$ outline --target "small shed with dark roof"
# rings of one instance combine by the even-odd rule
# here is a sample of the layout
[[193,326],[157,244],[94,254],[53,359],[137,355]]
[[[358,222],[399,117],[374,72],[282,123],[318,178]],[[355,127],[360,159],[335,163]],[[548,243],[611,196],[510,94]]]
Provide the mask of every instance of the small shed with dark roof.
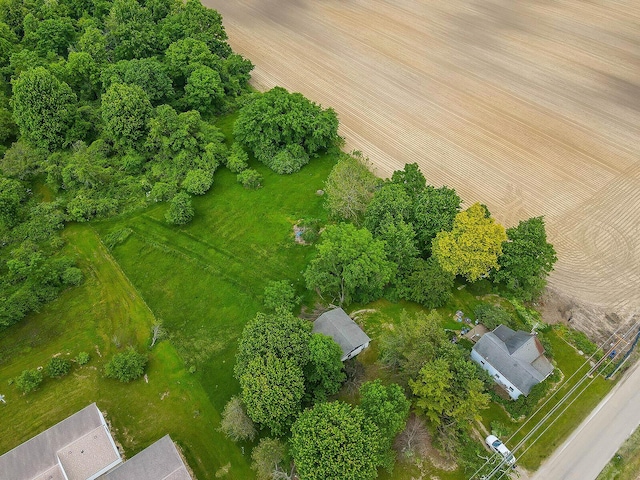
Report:
[[319,316],[315,321],[313,325],[313,333],[320,333],[331,337],[342,349],[343,355],[341,360],[344,361],[354,357],[369,345],[370,339],[364,331],[356,324],[342,308],[337,308],[326,312]]
[[493,377],[495,381],[506,389],[512,399],[516,399],[523,394],[527,396],[533,386],[541,382],[550,375],[554,367],[544,355],[544,348],[536,335],[521,331],[515,331],[501,324],[494,331],[484,334],[474,346],[471,353],[472,360],[479,364]]

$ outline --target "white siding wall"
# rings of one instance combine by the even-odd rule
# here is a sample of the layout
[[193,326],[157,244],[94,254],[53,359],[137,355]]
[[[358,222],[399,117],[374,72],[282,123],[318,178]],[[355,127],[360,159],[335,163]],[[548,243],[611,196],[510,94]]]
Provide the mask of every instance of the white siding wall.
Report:
[[504,387],[507,392],[512,399],[517,399],[523,393],[508,380],[485,359],[479,354],[475,350],[471,350],[471,359],[477,363],[491,375],[495,382]]
[[360,346],[348,353],[347,355],[343,356],[342,360],[343,362],[358,355],[361,351],[368,347],[369,343],[368,341],[367,343]]

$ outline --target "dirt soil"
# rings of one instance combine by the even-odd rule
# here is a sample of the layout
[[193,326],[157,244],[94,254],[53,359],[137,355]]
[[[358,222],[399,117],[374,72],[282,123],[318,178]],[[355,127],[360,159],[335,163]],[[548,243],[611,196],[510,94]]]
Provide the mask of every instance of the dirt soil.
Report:
[[628,321],[640,310],[640,24],[640,2],[629,0],[466,0],[203,0],[222,14],[232,47],[256,63],[252,84],[261,90],[283,85],[337,111],[348,149],[358,149],[371,159],[381,177],[409,162],[417,162],[431,184],[453,186],[468,204],[478,201],[487,204],[497,220],[510,227],[531,216],[545,215],[550,239],[558,251],[559,261],[549,283],[561,311],[572,310],[572,324],[593,333]]

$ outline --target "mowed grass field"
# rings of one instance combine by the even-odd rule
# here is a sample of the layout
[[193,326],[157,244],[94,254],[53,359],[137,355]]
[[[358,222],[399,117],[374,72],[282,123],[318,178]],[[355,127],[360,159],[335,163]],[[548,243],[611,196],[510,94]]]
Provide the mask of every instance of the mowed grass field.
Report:
[[[264,176],[264,188],[252,192],[244,189],[236,182],[235,175],[223,168],[216,173],[214,186],[208,194],[194,199],[196,218],[186,227],[171,227],[164,223],[165,203],[103,222],[68,226],[64,232],[68,252],[76,255],[86,280],[81,286],[64,292],[60,298],[1,335],[0,342],[0,394],[6,395],[7,405],[0,404],[0,452],[5,452],[92,402],[96,402],[112,425],[113,434],[129,457],[168,433],[181,446],[197,478],[253,478],[248,450],[227,440],[217,429],[224,403],[240,389],[232,374],[236,343],[244,324],[260,310],[264,285],[270,280],[288,279],[302,291],[302,271],[314,248],[294,243],[292,226],[298,219],[322,217],[322,197],[316,195],[336,159],[328,156],[316,159],[297,174],[282,177],[254,165]],[[59,380],[46,379],[36,392],[22,396],[11,382],[22,370],[43,366],[52,355],[59,354],[72,358],[82,351],[90,352],[92,359],[84,368],[75,364],[70,375]],[[143,379],[125,385],[103,377],[103,365],[114,354],[130,345],[149,354],[148,383]],[[160,320],[168,332],[168,339],[148,350],[152,325]],[[124,228],[132,229],[127,240],[109,250],[103,241],[111,232]]]

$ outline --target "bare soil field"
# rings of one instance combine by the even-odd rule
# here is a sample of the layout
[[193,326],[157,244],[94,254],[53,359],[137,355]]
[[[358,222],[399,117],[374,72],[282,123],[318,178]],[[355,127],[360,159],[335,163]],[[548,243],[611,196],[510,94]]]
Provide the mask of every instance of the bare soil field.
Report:
[[597,335],[640,311],[640,1],[629,0],[203,0],[222,14],[232,47],[256,63],[252,81],[259,90],[281,85],[337,110],[348,149],[359,149],[371,159],[381,177],[409,162],[418,162],[430,183],[454,187],[468,204],[477,201],[487,204],[495,217],[507,227],[531,216],[545,215],[550,238],[560,257],[550,281],[551,292],[558,292],[548,304],[547,315],[573,319],[574,324]]

